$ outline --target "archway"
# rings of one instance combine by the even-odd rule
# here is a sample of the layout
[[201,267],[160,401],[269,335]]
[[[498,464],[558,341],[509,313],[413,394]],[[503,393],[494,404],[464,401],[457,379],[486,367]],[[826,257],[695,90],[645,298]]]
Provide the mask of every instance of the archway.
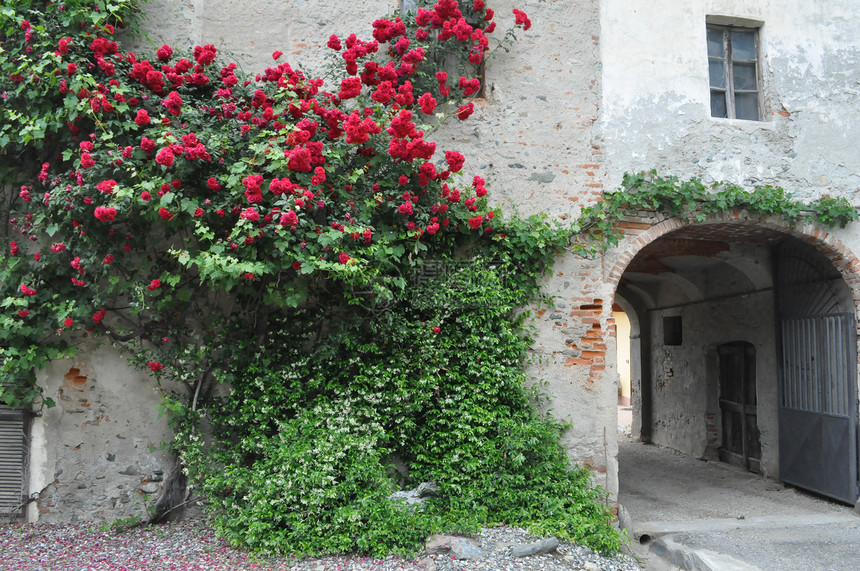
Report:
[[[856,291],[851,288],[855,260],[848,250],[827,234],[810,227],[792,228],[777,221],[722,219],[699,225],[687,225],[677,220],[666,221],[626,240],[612,275],[617,276],[616,301],[623,300],[638,320],[641,367],[640,390],[633,393],[635,437],[704,459],[735,459],[754,471],[851,504],[857,499],[857,392]],[[732,346],[755,356],[753,368],[745,372],[757,382],[743,400],[735,399],[724,376]],[[817,348],[807,349],[814,340]]]

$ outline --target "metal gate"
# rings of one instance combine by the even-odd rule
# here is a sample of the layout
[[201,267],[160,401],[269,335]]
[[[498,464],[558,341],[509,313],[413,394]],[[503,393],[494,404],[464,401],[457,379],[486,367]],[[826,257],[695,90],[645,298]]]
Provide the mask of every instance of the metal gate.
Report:
[[780,477],[783,482],[852,504],[858,500],[857,410],[856,379],[856,323],[854,314],[844,310],[847,286],[826,258],[810,246],[797,243],[778,248],[776,277],[781,358],[779,390],[779,451]]

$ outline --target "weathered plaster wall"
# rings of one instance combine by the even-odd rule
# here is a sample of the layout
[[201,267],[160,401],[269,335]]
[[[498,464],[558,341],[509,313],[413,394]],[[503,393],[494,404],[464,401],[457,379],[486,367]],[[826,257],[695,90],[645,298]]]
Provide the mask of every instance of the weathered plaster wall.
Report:
[[76,358],[56,361],[39,374],[38,383],[57,404],[34,419],[32,430],[29,484],[29,495],[38,494],[38,501],[28,505],[28,519],[52,522],[120,519],[134,516],[147,517],[146,507],[154,503],[163,480],[173,467],[172,457],[160,447],[172,437],[164,419],[159,417],[157,408],[162,398],[156,383],[145,374],[128,366],[116,350],[84,341]]
[[[860,25],[860,14],[851,0],[813,1],[692,0],[687,2],[607,0],[601,3],[603,82],[602,123],[606,149],[614,159],[608,167],[611,184],[617,184],[623,172],[652,169],[684,176],[701,175],[706,181],[723,180],[750,185],[772,184],[781,186],[805,200],[822,193],[851,197],[860,184],[857,155],[853,150],[860,135],[860,72],[854,34]],[[705,20],[709,14],[761,21],[761,55],[763,66],[764,120],[760,122],[710,118]]]
[[[707,415],[713,415],[719,446],[720,426],[718,360],[714,358],[717,346],[734,341],[748,341],[756,348],[757,419],[762,447],[762,467],[767,475],[778,477],[777,402],[777,369],[772,291],[766,291],[719,301],[688,305],[679,310],[651,311],[654,344],[651,353],[654,373],[653,422],[652,442],[698,457],[705,457],[708,435]],[[662,326],[664,315],[680,315],[683,323],[683,343],[679,346],[664,346]]]

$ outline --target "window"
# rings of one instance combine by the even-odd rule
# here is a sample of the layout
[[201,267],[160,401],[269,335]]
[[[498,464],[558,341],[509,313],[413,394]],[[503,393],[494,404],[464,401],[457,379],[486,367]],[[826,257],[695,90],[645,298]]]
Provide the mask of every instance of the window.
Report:
[[760,104],[760,80],[758,38],[758,28],[721,26],[708,24],[707,29],[707,41],[710,88],[710,108],[712,117],[717,117],[758,121],[761,117]]
[[681,316],[663,316],[663,328],[664,346],[678,346],[682,345],[682,320]]

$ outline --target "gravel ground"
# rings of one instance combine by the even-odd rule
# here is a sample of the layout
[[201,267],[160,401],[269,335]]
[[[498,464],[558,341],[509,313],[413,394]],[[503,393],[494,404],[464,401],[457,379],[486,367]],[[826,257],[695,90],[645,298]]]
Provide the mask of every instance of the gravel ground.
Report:
[[509,543],[530,543],[537,540],[518,528],[494,528],[485,530],[479,539],[486,554],[484,558],[466,561],[452,559],[450,555],[430,555],[414,560],[391,558],[382,560],[353,556],[330,557],[315,559],[262,559],[230,548],[201,520],[191,520],[168,524],[134,529],[120,533],[101,530],[98,524],[84,523],[51,525],[41,524],[0,524],[0,566],[1,570],[88,571],[104,570],[157,571],[175,570],[192,571],[217,570],[364,571],[422,570],[427,571],[518,571],[603,570],[632,571],[641,569],[632,558],[625,556],[613,558],[603,557],[585,548],[563,542],[553,553],[515,559],[511,557]]

